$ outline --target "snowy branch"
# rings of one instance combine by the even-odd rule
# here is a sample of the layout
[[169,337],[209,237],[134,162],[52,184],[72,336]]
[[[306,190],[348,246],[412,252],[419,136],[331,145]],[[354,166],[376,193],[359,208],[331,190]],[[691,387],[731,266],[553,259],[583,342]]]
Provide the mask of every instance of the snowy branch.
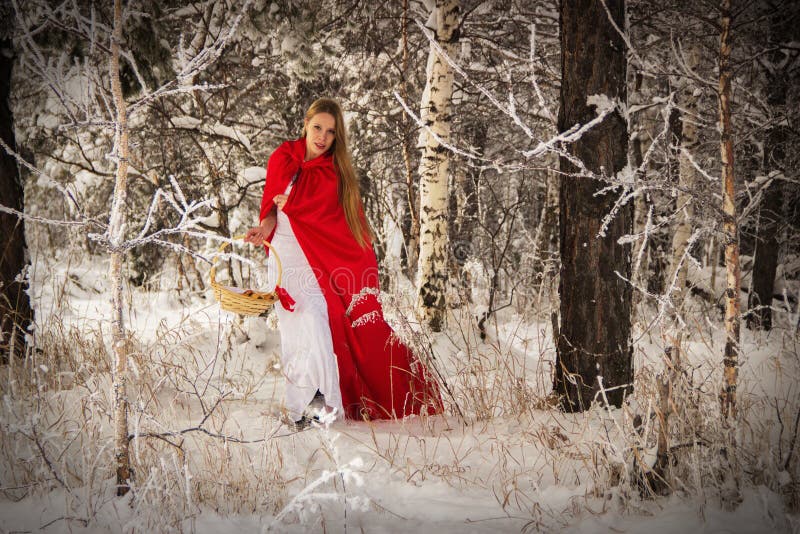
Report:
[[498,101],[493,94],[484,87],[472,81],[469,75],[461,68],[459,64],[450,57],[439,44],[436,40],[432,32],[423,24],[417,20],[416,23],[428,40],[431,46],[448,64],[451,68],[465,79],[469,83],[483,94],[494,106],[512,119],[525,133],[529,138],[534,139],[535,137],[532,131],[518,115],[511,106],[507,107]]
[[206,84],[206,83],[187,85],[183,85],[179,87],[173,88],[177,83],[172,80],[155,91],[132,103],[129,107],[129,114],[132,116],[140,110],[145,108],[150,104],[160,98],[178,94],[188,94],[198,90],[204,92],[229,87],[225,84]]
[[462,156],[466,158],[483,161],[490,162],[491,160],[481,157],[473,153],[469,153],[462,150],[455,146],[448,143],[439,136],[418,116],[413,112],[396,90],[392,93],[406,112],[416,123],[419,127],[423,129],[442,146],[454,153]]
[[184,62],[179,73],[177,75],[177,80],[180,85],[193,78],[211,65],[218,59],[232,37],[235,35],[243,16],[247,11],[252,3],[252,0],[247,0],[242,8],[241,12],[237,15],[229,28],[210,46],[205,47],[198,53],[189,60],[185,60],[185,50],[184,53]]
[[623,32],[616,22],[607,5],[605,0],[601,0],[601,3],[607,15],[607,19],[626,44],[628,50],[642,67],[646,65],[633,46],[627,34]]
[[172,117],[171,122],[175,128],[189,130],[195,130],[209,135],[213,135],[230,139],[240,144],[249,152],[251,152],[251,143],[247,136],[235,128],[219,123],[208,124],[197,118],[188,116]]
[[43,179],[45,185],[53,187],[61,193],[67,200],[71,202],[73,206],[78,213],[81,211],[78,203],[74,196],[62,185],[58,181],[54,179],[26,161],[21,155],[8,146],[2,138],[0,138],[0,147],[2,147],[8,155],[12,156],[18,163],[34,174]]
[[87,226],[92,223],[88,221],[72,220],[57,220],[38,216],[30,215],[0,204],[0,212],[6,213],[27,221],[56,226]]
[[591,95],[587,100],[587,104],[595,106],[597,114],[595,118],[583,125],[577,124],[565,131],[553,137],[547,141],[542,141],[532,150],[522,153],[527,158],[537,157],[548,151],[553,151],[556,144],[570,144],[576,142],[587,132],[599,124],[611,113],[620,106],[618,101],[610,99],[604,95]]
[[719,182],[719,177],[714,177],[709,174],[702,168],[699,165],[695,160],[692,155],[685,147],[680,147],[681,153],[686,158],[698,172],[711,182]]
[[538,83],[535,73],[535,69],[536,27],[536,23],[531,23],[530,50],[530,56],[529,60],[530,64],[531,80],[532,84],[541,108],[554,126],[558,123],[555,116],[550,110],[546,104],[544,97]]

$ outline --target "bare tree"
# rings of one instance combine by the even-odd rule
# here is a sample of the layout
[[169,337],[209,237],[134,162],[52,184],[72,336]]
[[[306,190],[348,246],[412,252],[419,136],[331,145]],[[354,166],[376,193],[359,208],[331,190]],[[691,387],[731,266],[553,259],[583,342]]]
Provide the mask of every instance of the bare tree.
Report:
[[126,206],[129,152],[128,147],[128,128],[126,103],[122,93],[120,77],[120,44],[122,40],[122,0],[115,0],[109,71],[116,114],[115,121],[116,172],[112,205],[108,228],[108,235],[111,252],[110,257],[109,277],[112,295],[112,345],[114,357],[113,374],[114,422],[114,439],[118,495],[125,495],[129,489],[130,468],[127,415],[128,403],[126,391],[127,339],[123,313],[124,302],[122,272],[124,231],[126,219]]
[[740,344],[740,299],[741,277],[734,174],[734,161],[733,136],[731,118],[731,82],[732,74],[730,62],[731,52],[730,34],[731,26],[731,0],[722,0],[720,7],[719,90],[720,147],[722,167],[723,227],[726,273],[725,310],[725,321],[726,340],[723,359],[724,369],[724,384],[720,396],[722,411],[725,416],[734,415],[736,407],[736,389],[737,385]]
[[[130,223],[129,175],[145,175],[142,154],[134,154],[129,145],[130,120],[167,95],[192,94],[197,88],[209,90],[208,85],[191,83],[195,76],[212,65],[240,23],[241,14],[211,42],[191,51],[192,55],[179,57],[177,77],[150,91],[139,71],[124,31],[126,21],[121,0],[115,0],[110,24],[92,24],[80,11],[81,5],[67,6],[55,13],[44,3],[31,16],[17,8],[16,15],[23,28],[21,41],[27,49],[31,72],[45,81],[60,103],[59,119],[65,119],[64,130],[87,131],[98,136],[108,130],[113,130],[113,145],[107,156],[110,170],[102,167],[104,163],[90,161],[92,172],[104,177],[114,175],[110,211],[106,222],[87,216],[84,206],[68,191],[51,178],[47,177],[71,203],[76,221],[45,221],[54,224],[75,222],[84,229],[102,229],[86,234],[89,239],[105,248],[110,257],[109,286],[111,305],[112,382],[114,453],[118,495],[124,495],[131,489],[132,475],[129,452],[127,368],[130,337],[125,324],[126,299],[124,290],[123,267],[125,256],[131,250],[149,245],[157,245],[184,253],[192,251],[166,238],[176,235],[182,237],[201,228],[201,219],[207,217],[211,201],[188,201],[174,176],[170,178],[171,195],[160,188],[155,190],[140,229],[136,232]],[[63,72],[65,62],[47,62],[48,55],[30,36],[48,28],[51,23],[70,30],[70,34],[87,46],[89,52],[78,69]],[[174,226],[154,228],[153,221],[163,204],[178,214]],[[124,93],[124,72],[126,68],[135,73],[141,91],[134,95]],[[89,98],[72,93],[68,81],[81,80]],[[24,213],[16,213],[21,218],[30,217]],[[246,0],[242,8],[246,10],[249,4]]]

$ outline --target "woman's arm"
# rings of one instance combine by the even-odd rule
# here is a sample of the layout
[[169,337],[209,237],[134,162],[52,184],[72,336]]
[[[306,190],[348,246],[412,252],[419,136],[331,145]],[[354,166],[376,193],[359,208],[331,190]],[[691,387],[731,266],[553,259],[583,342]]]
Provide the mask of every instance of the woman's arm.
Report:
[[276,226],[277,220],[277,215],[275,209],[273,209],[261,220],[259,225],[248,230],[244,239],[247,242],[259,245],[266,241]]

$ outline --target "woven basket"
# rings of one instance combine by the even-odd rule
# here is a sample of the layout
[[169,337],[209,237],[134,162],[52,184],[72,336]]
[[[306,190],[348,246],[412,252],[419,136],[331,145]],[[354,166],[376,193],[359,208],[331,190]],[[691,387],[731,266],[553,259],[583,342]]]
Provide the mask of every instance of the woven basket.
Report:
[[[216,261],[212,266],[209,273],[210,283],[215,299],[219,302],[222,309],[228,311],[249,316],[258,316],[268,310],[279,298],[276,290],[280,286],[282,273],[281,263],[278,254],[271,244],[265,240],[264,245],[268,247],[275,258],[278,270],[275,288],[269,292],[262,292],[221,285],[216,280]],[[224,243],[217,251],[222,252],[230,243]],[[245,236],[236,236],[232,239],[241,239]]]

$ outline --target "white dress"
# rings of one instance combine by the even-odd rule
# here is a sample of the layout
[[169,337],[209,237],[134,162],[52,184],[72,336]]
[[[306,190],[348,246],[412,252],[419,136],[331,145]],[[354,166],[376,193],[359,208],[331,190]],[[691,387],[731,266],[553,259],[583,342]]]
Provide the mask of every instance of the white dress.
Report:
[[[281,285],[296,302],[293,312],[285,310],[279,302],[274,305],[278,318],[282,352],[281,358],[283,371],[286,381],[285,405],[293,421],[298,421],[318,390],[325,396],[325,405],[336,410],[336,415],[340,416],[343,412],[337,365],[330,329],[326,302],[313,271],[295,236],[288,217],[282,210],[277,210],[277,225],[271,243],[279,255],[283,271]],[[274,254],[270,254],[268,262],[270,287],[276,283],[277,265]],[[292,187],[291,183],[284,193],[288,195]]]

